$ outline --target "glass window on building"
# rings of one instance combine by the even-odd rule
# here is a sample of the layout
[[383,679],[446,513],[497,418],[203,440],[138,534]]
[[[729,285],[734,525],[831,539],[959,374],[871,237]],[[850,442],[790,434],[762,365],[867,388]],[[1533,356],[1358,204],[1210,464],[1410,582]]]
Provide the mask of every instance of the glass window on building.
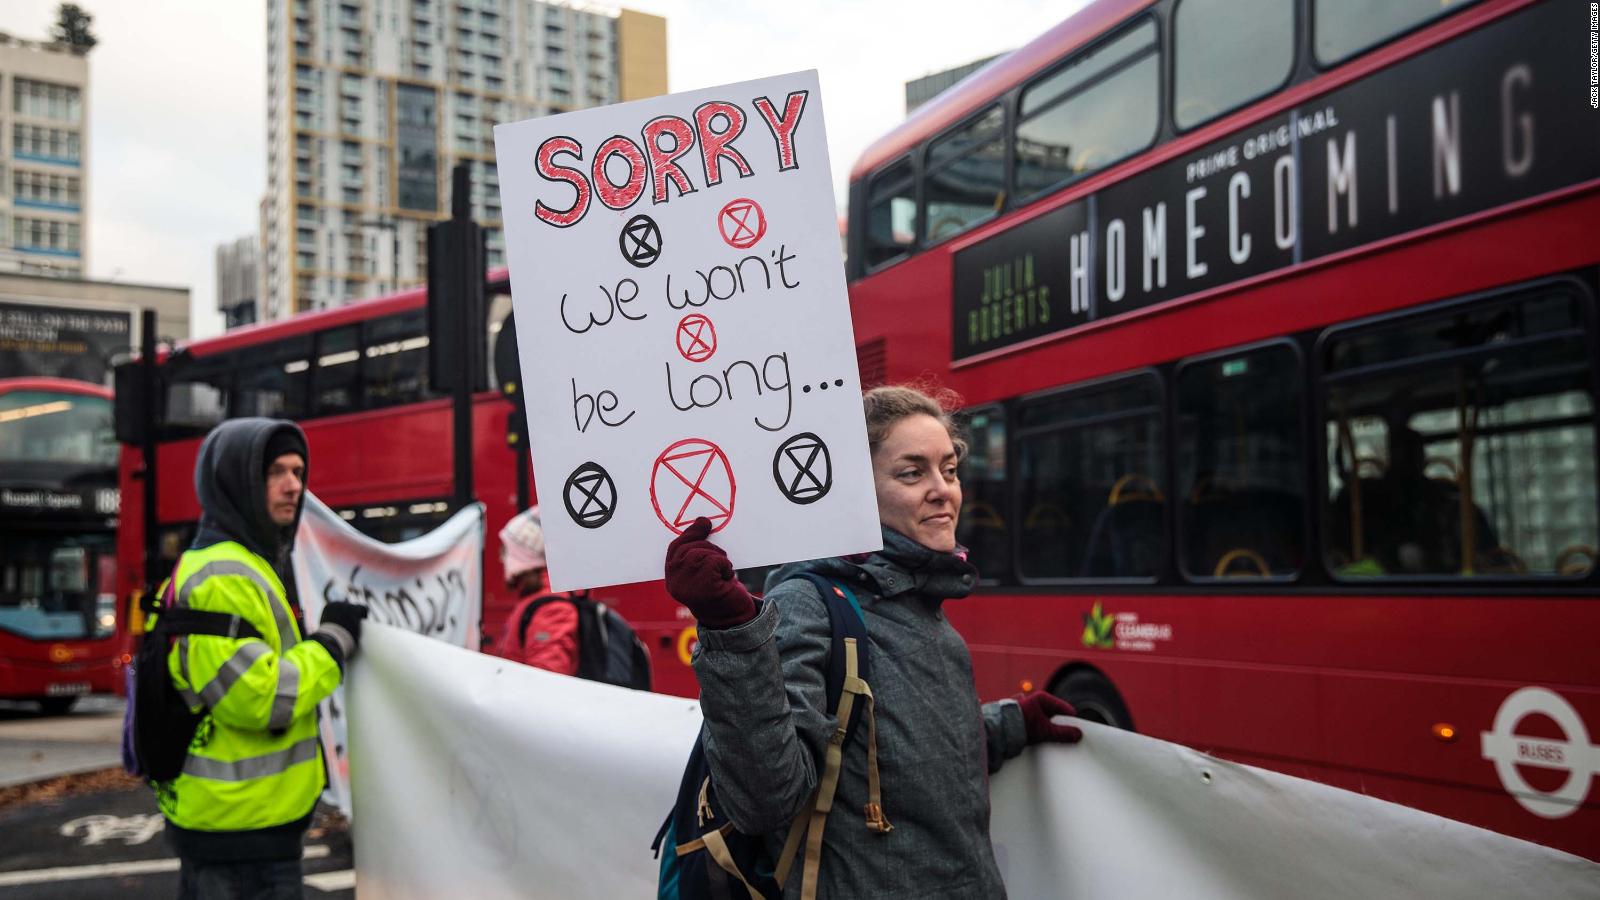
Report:
[[930,244],[948,238],[996,215],[1003,204],[1005,196],[1005,163],[1004,118],[1001,108],[996,105],[949,133],[934,140],[929,147],[924,189],[925,212],[922,218],[927,227],[926,242]]
[[1159,94],[1160,66],[1155,24],[1148,17],[1102,46],[1081,55],[1026,88],[1022,94],[1015,152],[1015,193],[1019,199],[1066,184],[1149,146],[1155,137],[1160,118]]
[[1580,299],[1572,289],[1556,288],[1506,301],[1452,308],[1392,324],[1337,334],[1325,343],[1326,442],[1325,557],[1336,574],[1348,578],[1412,577],[1582,576],[1594,571],[1597,541],[1593,346]]
[[1191,128],[1241,106],[1278,88],[1287,80],[1293,63],[1295,36],[1293,0],[1182,0],[1176,8],[1174,35],[1174,121],[1179,129]]
[[1166,555],[1164,469],[1160,384],[1156,375],[1148,373],[1033,400],[1019,408],[1017,474],[1020,498],[1015,527],[1019,574],[1025,579],[1151,579],[1160,574]]
[[1473,4],[1477,0],[1313,0],[1313,43],[1318,62],[1323,66],[1333,65],[1434,19],[1448,15]]
[[395,88],[397,109],[397,135],[396,160],[399,207],[406,209],[434,212],[438,207],[438,165],[436,157],[437,95],[432,89],[406,84],[397,84]]
[[965,412],[958,417],[966,432],[968,451],[961,468],[962,506],[958,520],[957,541],[969,549],[969,559],[986,581],[1001,578],[1010,568],[1010,534],[1007,528],[1008,503],[1007,450],[1004,413],[998,406]]
[[1303,441],[1301,436],[1303,383],[1299,355],[1292,345],[1279,344],[1182,365],[1176,380],[1177,445],[1180,562],[1192,579],[1291,576],[1303,567],[1305,556],[1305,477]]
[[909,159],[902,159],[872,177],[868,184],[866,203],[866,227],[863,231],[866,265],[869,269],[887,263],[909,252],[914,243],[917,226],[917,209],[911,163]]

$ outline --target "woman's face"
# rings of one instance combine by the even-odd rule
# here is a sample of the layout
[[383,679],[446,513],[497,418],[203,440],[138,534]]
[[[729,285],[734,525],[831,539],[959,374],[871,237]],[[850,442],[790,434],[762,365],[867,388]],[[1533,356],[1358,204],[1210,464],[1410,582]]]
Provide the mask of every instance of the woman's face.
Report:
[[949,433],[937,419],[926,414],[915,414],[895,424],[873,455],[874,478],[881,523],[933,550],[948,552],[956,548],[955,529],[961,502],[961,492],[957,471],[957,455]]

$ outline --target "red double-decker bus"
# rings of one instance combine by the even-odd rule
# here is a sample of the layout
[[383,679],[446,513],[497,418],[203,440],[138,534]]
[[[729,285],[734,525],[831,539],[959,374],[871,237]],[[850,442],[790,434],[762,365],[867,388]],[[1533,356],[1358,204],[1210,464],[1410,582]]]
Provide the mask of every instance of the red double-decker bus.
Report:
[[1600,247],[1600,133],[1590,99],[1587,4],[1513,1],[1350,3],[1337,0],[1102,0],[945,93],[867,150],[851,174],[848,246],[851,303],[864,384],[931,379],[963,395],[971,433],[960,535],[984,576],[976,598],[946,607],[972,648],[979,692],[992,699],[1033,685],[1065,695],[1085,716],[1224,756],[1374,795],[1600,859],[1600,675],[1592,644],[1600,629],[1596,476],[1596,286]]
[[[155,431],[157,467],[157,553],[161,570],[152,580],[145,571],[145,532],[138,511],[144,502],[141,453],[137,446],[124,447],[120,478],[126,515],[118,536],[120,594],[128,599],[164,576],[191,540],[201,514],[193,487],[193,469],[203,435],[227,417],[266,416],[296,420],[306,432],[311,456],[308,488],[358,530],[384,541],[400,541],[433,529],[453,512],[452,398],[430,388],[426,289],[418,289],[191,341],[159,353],[157,402],[138,412]],[[482,619],[486,648],[492,646],[517,599],[502,583],[498,530],[517,512],[517,454],[507,442],[512,403],[489,387],[488,371],[474,374],[471,430],[475,497],[486,506],[487,528]],[[694,678],[679,650],[690,622],[678,620],[675,605],[648,599],[663,595],[659,583],[605,588],[594,595],[622,609],[651,650],[656,689],[692,695]],[[504,270],[488,274],[486,286],[490,342],[502,327],[511,304]]]
[[66,713],[83,694],[120,691],[121,665],[126,662],[125,634],[118,616],[114,582],[118,498],[116,479],[117,445],[112,433],[111,392],[102,386],[62,378],[0,378],[0,699],[36,701],[45,713]]

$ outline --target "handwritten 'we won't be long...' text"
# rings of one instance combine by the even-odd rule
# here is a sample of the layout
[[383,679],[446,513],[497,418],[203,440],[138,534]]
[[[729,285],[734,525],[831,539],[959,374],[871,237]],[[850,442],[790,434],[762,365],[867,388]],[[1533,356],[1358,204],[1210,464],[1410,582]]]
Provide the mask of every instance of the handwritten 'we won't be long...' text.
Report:
[[[782,420],[755,415],[754,424],[769,432],[787,427],[793,413],[793,387],[787,351],[768,353],[760,363],[740,358],[716,370],[696,375],[674,374],[673,363],[666,360],[663,387],[666,398],[678,412],[711,408],[725,401],[771,396],[783,398]],[[674,290],[672,276],[666,275],[661,296],[667,309],[678,312],[753,293],[793,291],[802,285],[787,269],[797,258],[782,246],[770,252],[772,264],[758,254],[747,255],[733,264],[694,269],[688,286]],[[639,282],[628,276],[614,286],[598,285],[594,294],[582,299],[564,293],[559,308],[562,325],[572,334],[583,335],[616,323],[644,321],[651,311],[633,304],[643,304]],[[583,434],[596,421],[607,427],[620,427],[634,416],[634,409],[625,409],[615,389],[580,390],[576,377],[570,379],[574,425]],[[710,353],[684,357],[698,363],[708,360]]]

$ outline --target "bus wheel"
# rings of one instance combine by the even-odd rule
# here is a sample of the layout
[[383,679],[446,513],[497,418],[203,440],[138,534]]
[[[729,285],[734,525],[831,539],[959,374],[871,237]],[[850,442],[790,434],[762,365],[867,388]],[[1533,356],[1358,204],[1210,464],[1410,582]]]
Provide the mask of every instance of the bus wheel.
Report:
[[67,696],[43,698],[37,701],[42,714],[49,716],[63,715],[71,711],[78,702],[79,696]]
[[1069,673],[1050,688],[1052,693],[1066,700],[1074,706],[1079,718],[1130,731],[1134,730],[1131,717],[1115,687],[1099,673],[1087,670],[1080,670]]

